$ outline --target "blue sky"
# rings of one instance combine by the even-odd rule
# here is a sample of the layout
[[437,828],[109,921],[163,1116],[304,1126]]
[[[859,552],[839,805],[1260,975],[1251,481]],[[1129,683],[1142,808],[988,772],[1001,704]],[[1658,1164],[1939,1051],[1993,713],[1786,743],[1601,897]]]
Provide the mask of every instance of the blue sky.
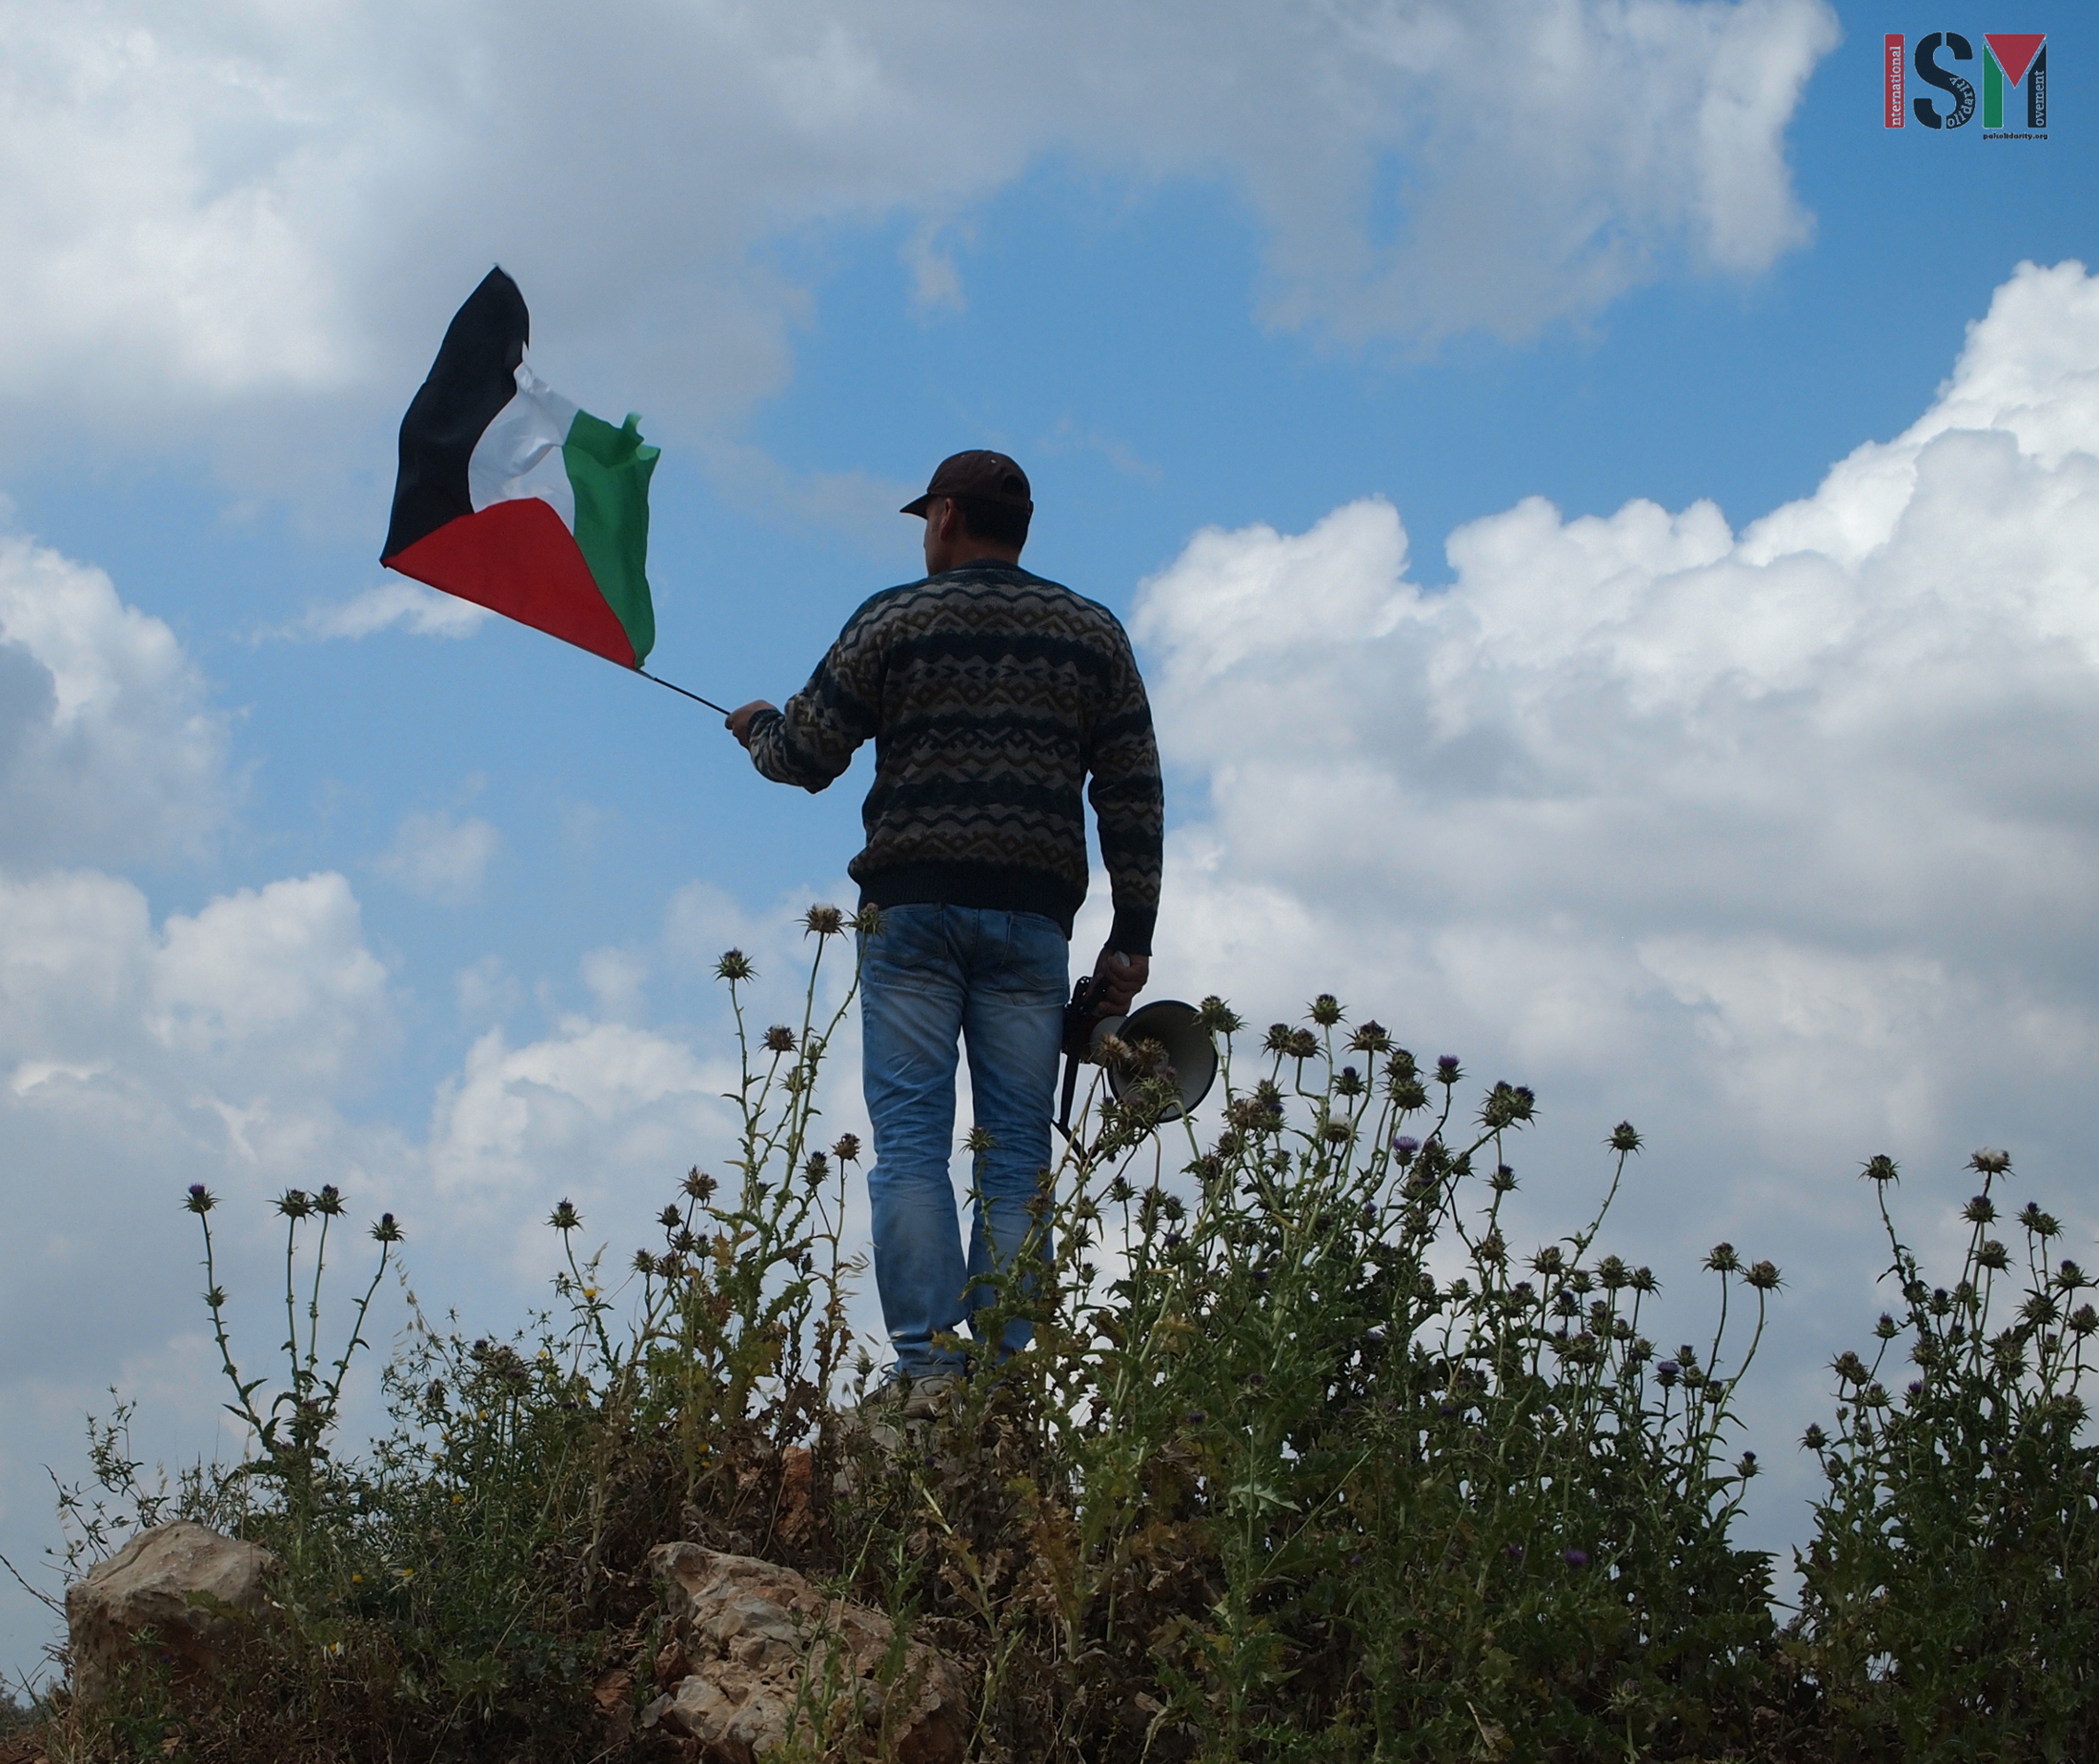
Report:
[[[1174,785],[1161,986],[1279,1015],[1324,987],[1545,1097],[1532,1199],[1544,1236],[1577,1213],[1601,1128],[1633,1112],[1652,1144],[1626,1229],[1664,1273],[1722,1235],[1782,1261],[1797,1292],[1756,1417],[1768,1456],[1814,1415],[1831,1318],[1871,1317],[1875,1245],[1843,1172],[1890,1146],[1919,1159],[1920,1229],[1974,1143],[2003,1139],[2086,1236],[2097,1208],[2072,1104],[2099,1042],[2095,798],[2070,764],[2099,715],[2091,508],[2099,321],[2080,270],[2012,284],[2016,266],[2092,262],[2099,177],[2087,118],[2099,43],[2076,8],[1956,24],[2048,28],[2055,127],[2045,144],[1879,126],[1880,33],[1947,27],[1900,6],[1429,6],[1398,26],[1385,7],[1018,14],[1010,41],[947,8],[811,4],[774,59],[720,6],[620,11],[576,69],[586,163],[575,174],[496,150],[572,65],[467,8],[436,57],[510,56],[492,113],[460,115],[443,77],[394,78],[425,23],[385,5],[337,8],[309,41],[245,6],[148,16],[158,83],[99,158],[64,144],[103,129],[129,74],[82,76],[123,12],[68,28],[1,4],[0,160],[25,196],[0,207],[2,349],[0,636],[0,756],[17,769],[0,868],[16,917],[0,974],[0,1109],[20,1226],[0,1254],[0,1321],[19,1348],[0,1383],[0,1549],[33,1560],[50,1530],[41,1480],[104,1385],[145,1383],[155,1444],[210,1449],[180,1186],[207,1179],[244,1202],[326,1180],[403,1214],[425,1294],[513,1316],[535,1288],[527,1219],[571,1188],[640,1225],[712,1129],[699,1073],[720,1042],[706,955],[733,936],[784,960],[790,906],[843,894],[865,765],[818,800],[763,785],[706,713],[519,628],[324,636],[376,589],[397,421],[453,307],[498,258],[534,303],[535,365],[563,393],[663,442],[652,509],[660,674],[727,703],[791,692],[862,597],[915,572],[918,525],[892,512],[948,450],[994,444],[1028,466],[1040,507],[1026,561],[1121,612],[1153,678]],[[26,546],[72,584],[105,571],[114,595],[45,619]],[[1927,426],[1857,470],[1901,478],[1897,503],[1823,483],[1840,460]],[[27,1664],[43,1620],[0,1587],[0,1655]],[[82,722],[49,695],[82,656],[107,662]],[[1596,57],[1580,78],[1526,51],[1555,20]],[[1735,144],[1697,160],[1717,95],[1752,118]],[[1757,1516],[1769,1542],[1795,1535],[1790,1471]],[[1392,58],[1362,76],[1325,34],[1346,28]],[[1818,493],[1780,544],[1743,530]]]

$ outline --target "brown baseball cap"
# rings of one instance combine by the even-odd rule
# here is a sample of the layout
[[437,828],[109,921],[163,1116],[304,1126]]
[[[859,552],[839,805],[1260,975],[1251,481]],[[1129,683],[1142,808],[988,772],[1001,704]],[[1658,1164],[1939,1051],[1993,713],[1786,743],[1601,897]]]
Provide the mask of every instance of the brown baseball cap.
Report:
[[1011,457],[993,450],[979,449],[957,453],[942,461],[934,472],[925,493],[899,511],[907,515],[924,516],[931,500],[937,497],[971,497],[1033,512],[1030,486],[1024,472]]

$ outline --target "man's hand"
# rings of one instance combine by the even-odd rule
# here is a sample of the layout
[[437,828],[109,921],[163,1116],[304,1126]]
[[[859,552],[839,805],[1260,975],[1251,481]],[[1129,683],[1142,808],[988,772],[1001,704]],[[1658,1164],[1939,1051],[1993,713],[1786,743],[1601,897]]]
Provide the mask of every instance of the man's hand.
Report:
[[725,726],[745,749],[750,748],[749,727],[755,715],[761,711],[773,711],[778,708],[767,701],[759,700],[747,703],[730,714],[725,720]]
[[1149,955],[1128,955],[1104,947],[1099,955],[1094,973],[1095,986],[1092,999],[1098,1014],[1104,1016],[1127,1016],[1132,1002],[1149,982]]

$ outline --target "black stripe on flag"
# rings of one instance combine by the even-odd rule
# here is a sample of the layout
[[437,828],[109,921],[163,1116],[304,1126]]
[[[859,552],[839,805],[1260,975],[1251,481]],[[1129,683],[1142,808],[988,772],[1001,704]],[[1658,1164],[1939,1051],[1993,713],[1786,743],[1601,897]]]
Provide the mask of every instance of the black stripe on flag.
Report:
[[468,461],[483,432],[516,394],[515,374],[528,340],[530,318],[517,284],[498,266],[491,270],[452,319],[428,376],[410,403],[400,430],[398,480],[382,560],[394,557],[453,519],[473,513],[468,487]]

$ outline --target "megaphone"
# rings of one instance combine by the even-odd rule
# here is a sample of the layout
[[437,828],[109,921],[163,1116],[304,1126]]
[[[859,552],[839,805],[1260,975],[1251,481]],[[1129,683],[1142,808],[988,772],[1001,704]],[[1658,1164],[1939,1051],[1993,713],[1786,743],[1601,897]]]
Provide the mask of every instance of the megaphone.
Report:
[[1161,1110],[1157,1119],[1161,1123],[1181,1118],[1198,1106],[1214,1083],[1220,1065],[1210,1033],[1200,1024],[1196,1008],[1179,1000],[1158,1000],[1125,1017],[1091,1017],[1087,1007],[1091,979],[1080,980],[1067,1015],[1066,1065],[1058,1126],[1067,1137],[1080,1053],[1112,1035],[1132,1048],[1143,1042],[1157,1042],[1165,1051],[1164,1065],[1157,1069],[1128,1068],[1119,1064],[1106,1067],[1110,1093],[1118,1103],[1148,1079],[1162,1076],[1175,1089],[1176,1100]]
[[1179,1000],[1159,1000],[1145,1005],[1128,1017],[1099,1019],[1090,1041],[1096,1045],[1112,1034],[1131,1048],[1149,1040],[1166,1050],[1164,1068],[1155,1073],[1114,1064],[1106,1069],[1111,1093],[1117,1103],[1148,1078],[1163,1075],[1175,1089],[1178,1100],[1162,1110],[1158,1118],[1163,1123],[1192,1112],[1204,1100],[1215,1081],[1219,1067],[1218,1055],[1209,1032],[1199,1024],[1196,1008]]

